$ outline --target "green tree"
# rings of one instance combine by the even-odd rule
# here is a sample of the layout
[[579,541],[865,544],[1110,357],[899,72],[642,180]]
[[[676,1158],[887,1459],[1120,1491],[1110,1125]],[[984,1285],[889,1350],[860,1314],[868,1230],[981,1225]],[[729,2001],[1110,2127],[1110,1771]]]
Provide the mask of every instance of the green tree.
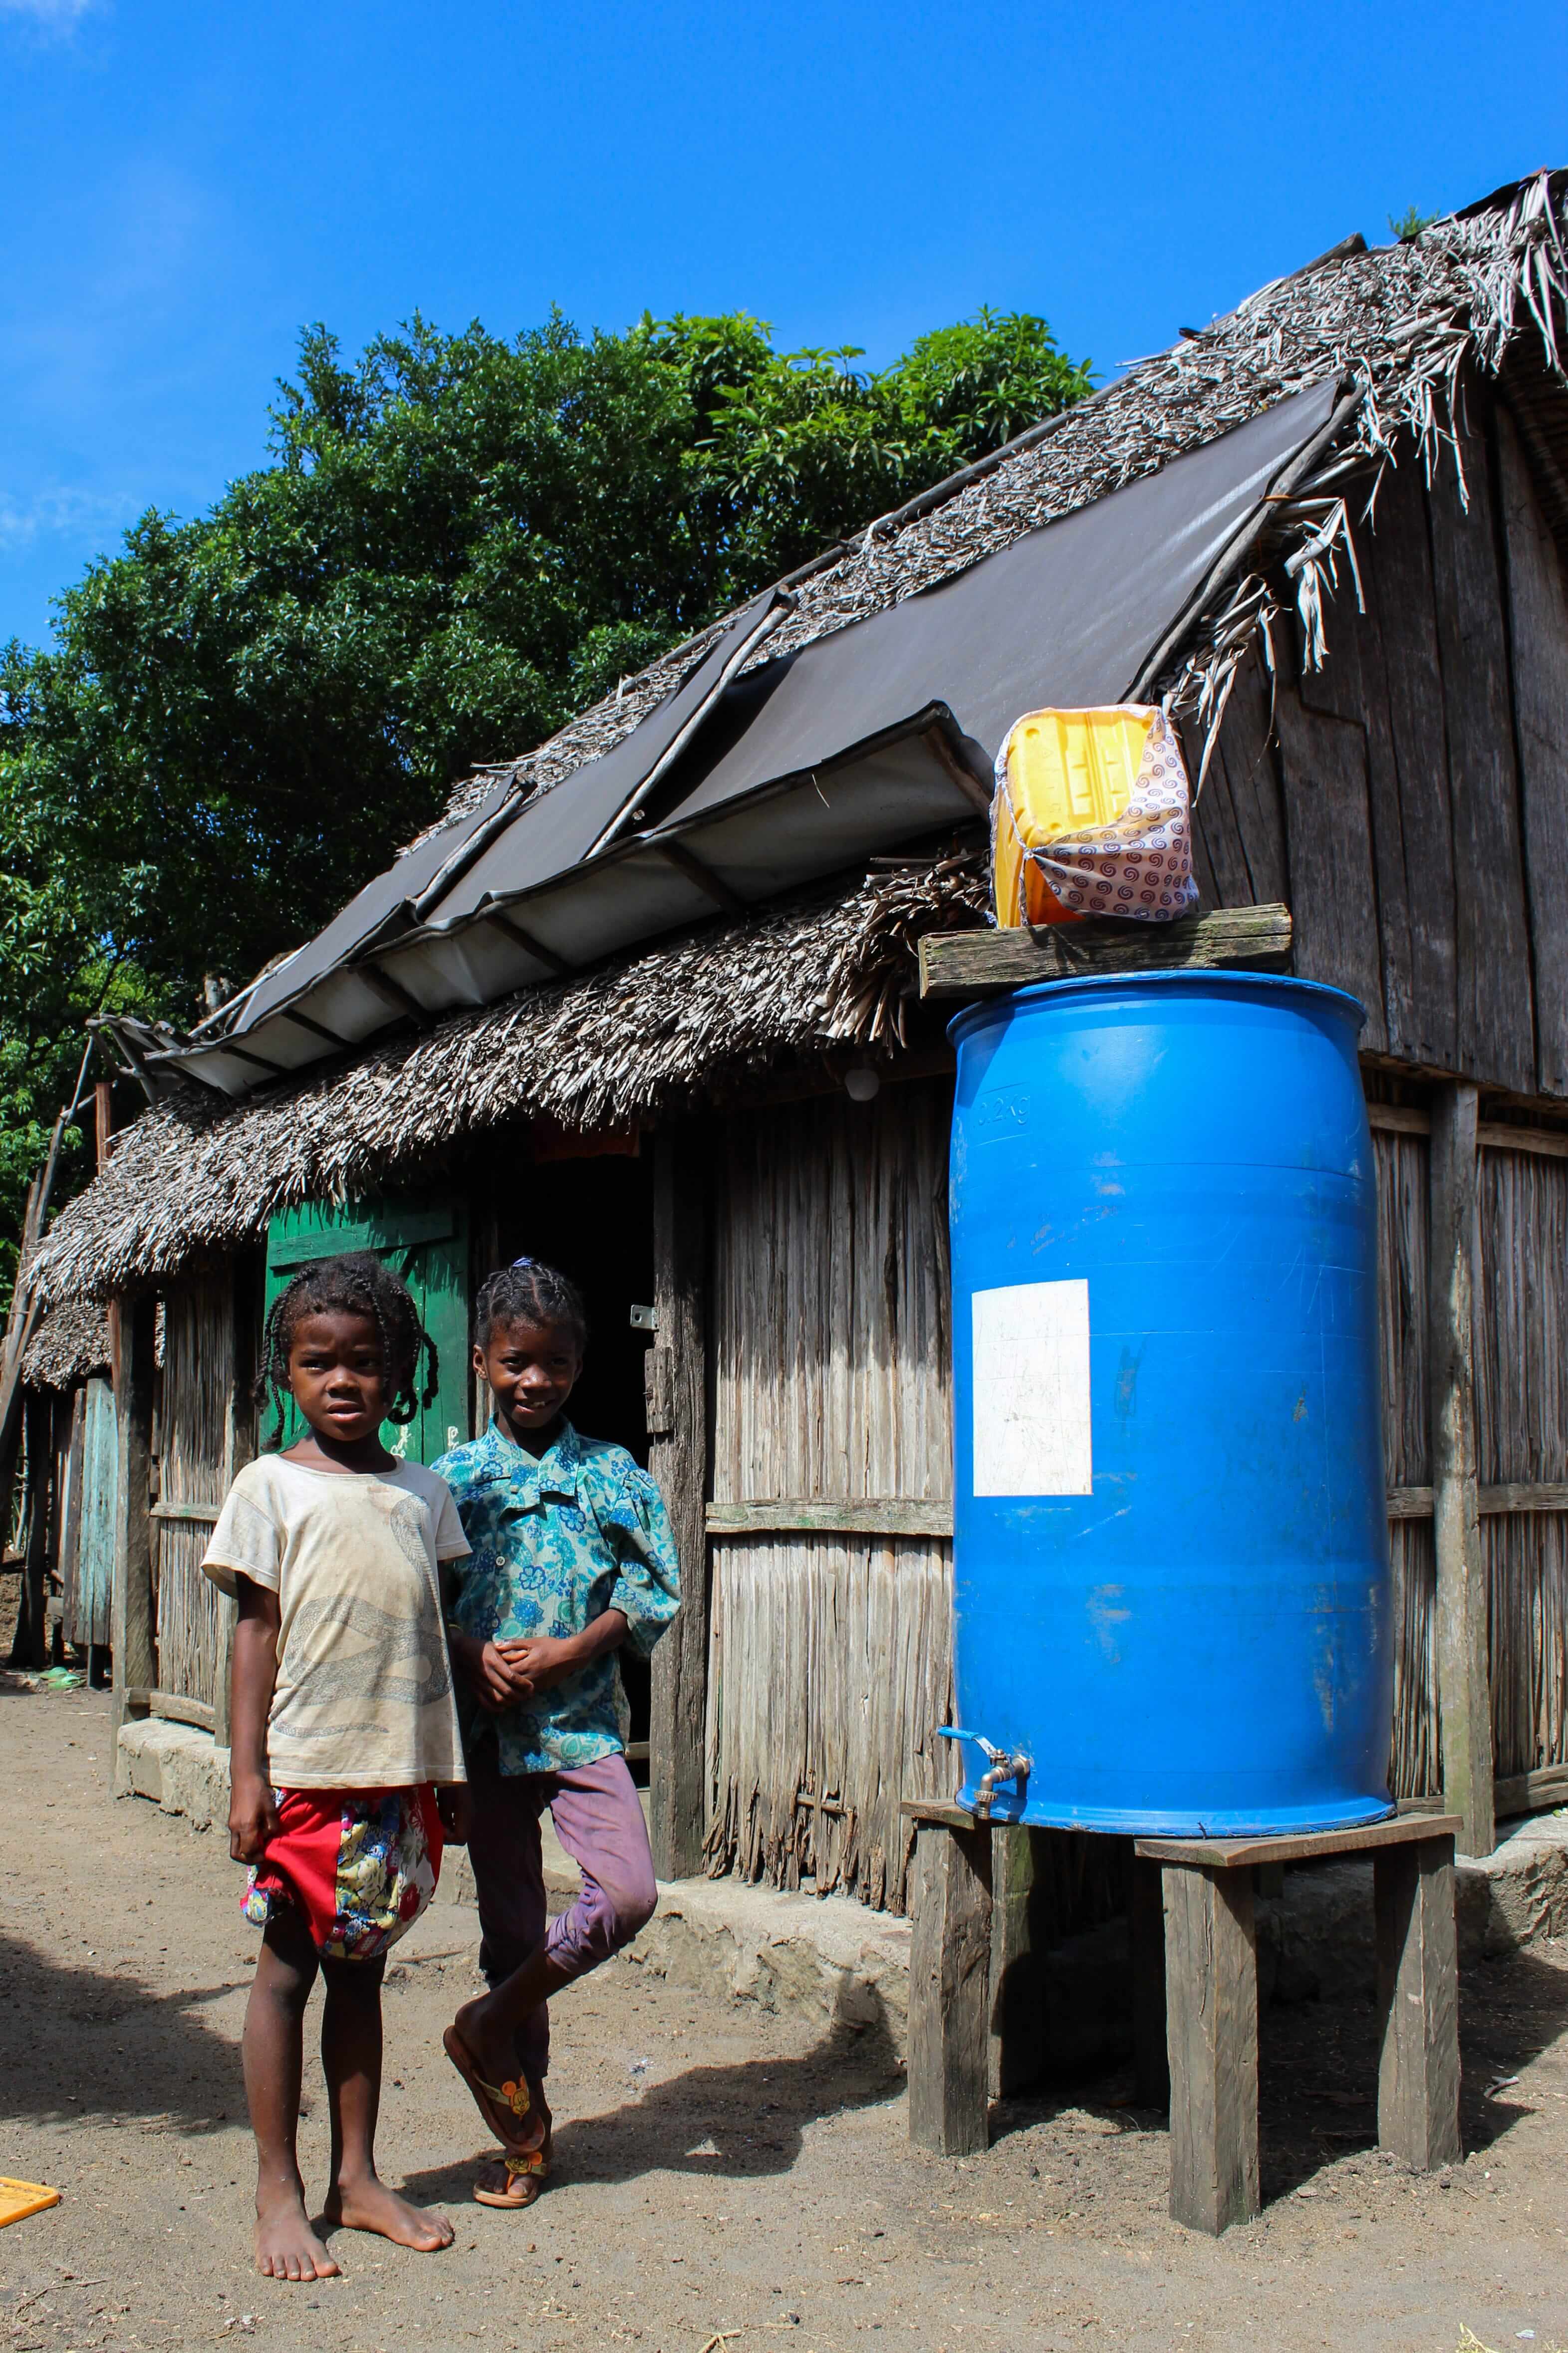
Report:
[[887,370],[861,371],[858,348],[776,353],[767,326],[747,316],[644,318],[626,333],[582,335],[559,315],[508,342],[475,326],[443,335],[419,317],[349,361],[323,326],[308,330],[271,417],[270,463],[237,480],[206,514],[185,522],[152,511],[58,599],[53,645],[0,649],[0,876],[9,895],[0,978],[0,1235],[15,1229],[26,1173],[74,1071],[82,1021],[105,996],[188,1025],[208,973],[243,977],[316,928],[438,809],[452,782],[480,761],[525,752],[661,650],[853,528],[1085,394],[1089,372],[1059,353],[1043,319],[987,311],[921,337]]

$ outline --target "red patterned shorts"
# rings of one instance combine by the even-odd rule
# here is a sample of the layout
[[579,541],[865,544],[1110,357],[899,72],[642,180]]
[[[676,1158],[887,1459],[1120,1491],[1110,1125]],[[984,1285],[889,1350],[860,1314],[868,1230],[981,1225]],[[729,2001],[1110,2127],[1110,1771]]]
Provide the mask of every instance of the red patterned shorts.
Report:
[[326,1958],[376,1959],[416,1922],[434,1896],[444,1841],[433,1787],[421,1787],[383,1790],[278,1790],[279,1830],[250,1875],[240,1910],[251,1924],[261,1928],[284,1909],[302,1917],[320,1953]]

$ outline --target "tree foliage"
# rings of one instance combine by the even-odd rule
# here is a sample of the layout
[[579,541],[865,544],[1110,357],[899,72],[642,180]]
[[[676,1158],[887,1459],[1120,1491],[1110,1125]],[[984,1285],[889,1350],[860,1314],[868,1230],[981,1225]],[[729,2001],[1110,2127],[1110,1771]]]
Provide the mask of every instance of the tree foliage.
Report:
[[922,336],[889,369],[865,372],[858,348],[776,353],[767,326],[747,316],[645,318],[626,333],[581,334],[559,315],[508,342],[474,326],[445,335],[417,317],[350,362],[324,326],[309,329],[271,416],[270,462],[237,480],[206,514],[186,522],[150,511],[58,601],[54,644],[0,650],[0,885],[6,892],[0,986],[0,1229],[14,1228],[26,1173],[74,1071],[83,1020],[106,995],[189,1022],[205,973],[243,976],[316,927],[438,809],[452,781],[479,762],[525,752],[659,651],[860,524],[1087,392],[1089,375],[1059,353],[1043,319],[987,312]]

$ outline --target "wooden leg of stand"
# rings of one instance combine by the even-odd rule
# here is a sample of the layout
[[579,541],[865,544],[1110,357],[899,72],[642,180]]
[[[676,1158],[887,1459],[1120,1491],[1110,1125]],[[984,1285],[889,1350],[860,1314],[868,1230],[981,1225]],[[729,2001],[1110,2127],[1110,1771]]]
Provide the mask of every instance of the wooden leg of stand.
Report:
[[944,2155],[973,2154],[987,2147],[990,2049],[991,1830],[983,1824],[972,1831],[922,1824],[919,1830],[918,1885],[911,1948],[909,2029],[910,2136],[912,2143]]
[[1260,2211],[1258,2120],[1258,2010],[1252,1886],[1249,1873],[1166,1864],[1164,1871],[1168,2037],[1171,2074],[1171,2214],[1187,2226],[1215,2235]]
[[1447,1837],[1378,1850],[1373,1858],[1380,2050],[1378,2117],[1380,2144],[1418,2172],[1436,2170],[1461,2155],[1458,2118],[1459,2073],[1457,1948],[1453,1838]]

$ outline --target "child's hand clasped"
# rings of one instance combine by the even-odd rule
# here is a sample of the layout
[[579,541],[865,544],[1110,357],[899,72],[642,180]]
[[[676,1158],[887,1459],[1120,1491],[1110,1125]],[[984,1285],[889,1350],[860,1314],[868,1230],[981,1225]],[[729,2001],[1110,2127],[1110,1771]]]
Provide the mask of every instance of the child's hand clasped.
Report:
[[514,1673],[524,1675],[530,1690],[543,1690],[562,1682],[584,1664],[582,1645],[572,1638],[539,1637],[507,1641],[499,1646]]
[[518,1663],[513,1654],[530,1646],[515,1639],[487,1641],[449,1633],[449,1645],[457,1663],[467,1677],[481,1706],[490,1713],[500,1713],[531,1694],[534,1687],[532,1679]]

